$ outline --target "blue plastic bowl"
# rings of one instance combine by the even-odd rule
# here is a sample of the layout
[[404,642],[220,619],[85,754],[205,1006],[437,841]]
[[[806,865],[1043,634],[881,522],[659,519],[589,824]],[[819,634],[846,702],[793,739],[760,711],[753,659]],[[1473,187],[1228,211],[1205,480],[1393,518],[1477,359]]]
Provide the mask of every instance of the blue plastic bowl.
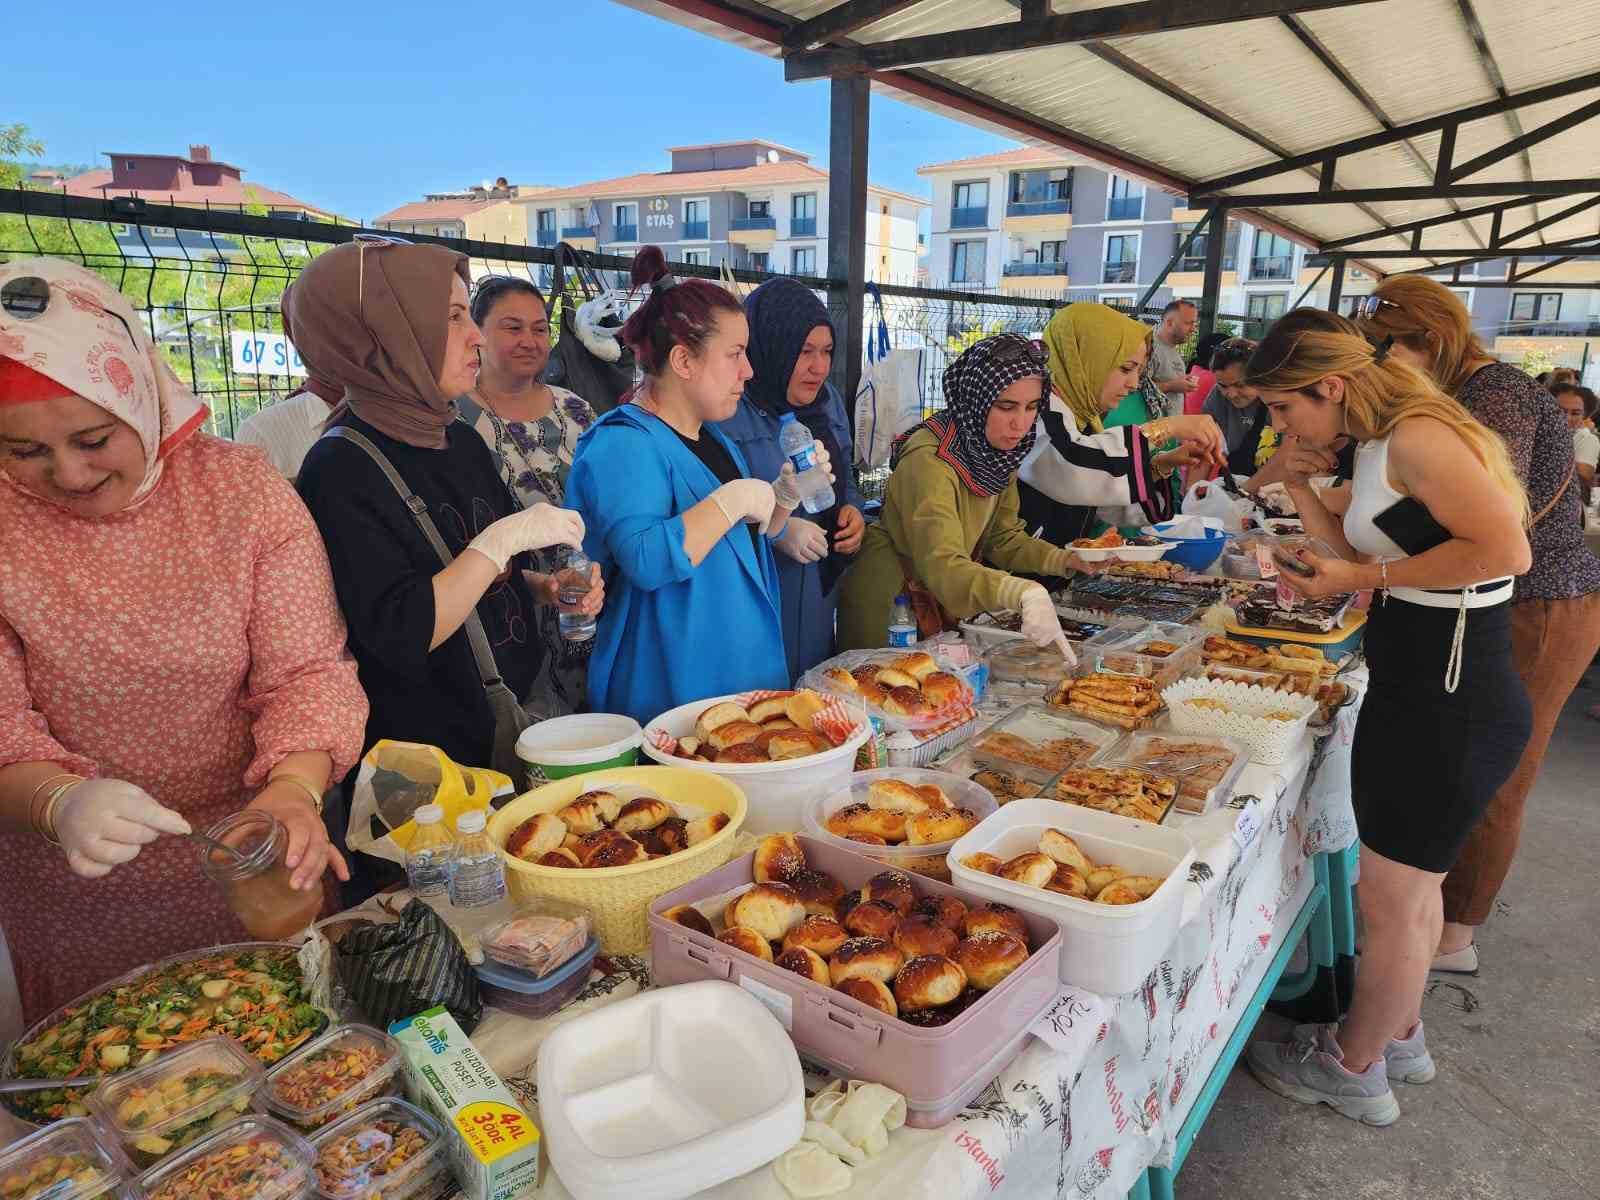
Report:
[[1228,533],[1218,530],[1209,530],[1206,538],[1188,538],[1174,537],[1163,534],[1157,529],[1152,529],[1153,534],[1175,547],[1166,557],[1166,561],[1175,562],[1191,572],[1200,573],[1207,571],[1218,560],[1229,537]]

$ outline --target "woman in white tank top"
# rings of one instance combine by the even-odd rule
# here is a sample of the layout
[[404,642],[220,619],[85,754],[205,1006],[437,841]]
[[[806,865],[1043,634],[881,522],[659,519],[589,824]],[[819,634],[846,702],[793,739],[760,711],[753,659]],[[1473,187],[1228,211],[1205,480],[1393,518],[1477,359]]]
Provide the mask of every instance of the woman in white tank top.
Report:
[[[1353,1002],[1342,1026],[1301,1026],[1288,1045],[1257,1044],[1247,1060],[1261,1082],[1291,1099],[1324,1104],[1368,1124],[1388,1125],[1400,1111],[1387,1080],[1427,1081],[1433,1074],[1420,1023],[1421,997],[1442,926],[1441,883],[1476,820],[1520,757],[1532,725],[1527,696],[1511,660],[1509,612],[1513,577],[1528,569],[1527,502],[1502,443],[1422,374],[1369,344],[1352,323],[1322,310],[1300,309],[1274,325],[1246,368],[1280,432],[1295,435],[1306,463],[1289,463],[1288,487],[1308,534],[1327,542],[1337,556],[1301,555],[1312,574],[1284,576],[1299,591],[1312,597],[1377,589],[1364,638],[1371,679],[1357,723],[1352,760],[1352,793],[1362,845],[1360,899],[1366,932]],[[1308,482],[1322,461],[1315,452],[1343,435],[1358,442],[1351,500],[1342,521],[1325,508]]]

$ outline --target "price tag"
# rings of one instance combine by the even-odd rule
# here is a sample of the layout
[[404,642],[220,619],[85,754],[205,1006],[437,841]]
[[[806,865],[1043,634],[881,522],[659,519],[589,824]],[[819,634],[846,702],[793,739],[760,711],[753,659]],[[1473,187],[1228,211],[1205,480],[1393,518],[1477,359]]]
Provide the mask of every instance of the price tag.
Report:
[[1240,798],[1246,802],[1239,809],[1233,832],[1234,841],[1241,855],[1255,840],[1259,834],[1264,821],[1264,805],[1257,796],[1245,796]]
[[786,993],[746,976],[739,979],[739,985],[756,998],[780,1021],[786,1031],[793,1032],[793,998]]
[[1031,1031],[1049,1046],[1053,1052],[1075,1058],[1084,1055],[1091,1048],[1107,1018],[1109,1007],[1104,997],[1072,987],[1064,987],[1031,1027]]

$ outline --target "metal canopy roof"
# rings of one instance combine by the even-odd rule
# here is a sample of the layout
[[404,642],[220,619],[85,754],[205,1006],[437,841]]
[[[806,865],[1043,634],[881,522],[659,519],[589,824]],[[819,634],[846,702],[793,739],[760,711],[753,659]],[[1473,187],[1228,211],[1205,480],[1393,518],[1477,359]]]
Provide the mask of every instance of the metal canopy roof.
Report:
[[789,79],[864,75],[881,91],[1027,142],[1073,149],[1191,199],[1193,209],[1223,199],[1318,249],[1334,250],[1381,273],[1427,269],[1474,257],[1600,253],[1600,0],[1001,0],[619,0],[784,61]]

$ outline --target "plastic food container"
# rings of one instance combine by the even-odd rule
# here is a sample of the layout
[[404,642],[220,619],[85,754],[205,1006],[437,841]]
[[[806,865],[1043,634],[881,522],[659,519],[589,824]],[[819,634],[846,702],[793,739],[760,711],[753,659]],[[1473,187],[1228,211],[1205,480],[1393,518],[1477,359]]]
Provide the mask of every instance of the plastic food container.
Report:
[[117,1148],[104,1140],[94,1123],[85,1118],[69,1118],[25,1137],[0,1151],[0,1196],[8,1200],[88,1200],[122,1191],[130,1166]]
[[479,939],[486,958],[499,965],[536,979],[553,973],[590,944],[593,921],[587,907],[567,902],[538,897],[521,902],[512,917],[483,930]]
[[538,722],[522,732],[516,743],[516,755],[526,766],[528,787],[534,788],[553,780],[611,767],[635,766],[643,735],[640,725],[634,719],[619,714],[587,713],[564,716]]
[[673,988],[650,991],[575,1018],[550,1033],[539,1049],[537,1072],[541,1117],[551,1163],[576,1200],[672,1200],[692,1196],[768,1163],[797,1142],[804,1128],[804,1083],[798,1056],[784,1029],[756,996],[724,982],[700,981]]
[[[749,802],[744,824],[751,833],[784,832],[799,828],[805,799],[819,788],[830,788],[854,769],[856,752],[873,734],[863,708],[861,726],[843,744],[822,753],[790,760],[751,764],[691,762],[656,749],[647,735],[642,747],[645,755],[659,764],[720,776],[738,787]],[[737,694],[700,700],[665,712],[649,722],[648,731],[660,730],[675,738],[692,735],[698,716],[709,707],[724,700],[738,701]]]
[[1065,549],[1087,562],[1145,562],[1161,560],[1173,550],[1172,542],[1162,542],[1156,545],[1140,545],[1124,541],[1121,545],[1091,547],[1068,544]]
[[[1319,706],[1313,697],[1206,679],[1187,678],[1163,690],[1172,728],[1180,733],[1224,736],[1248,744],[1253,761],[1267,765],[1281,764],[1299,744]],[[1186,703],[1196,699],[1223,704],[1227,711]],[[1287,714],[1291,719],[1277,719],[1267,714]]]
[[944,792],[952,807],[970,810],[979,821],[997,809],[996,799],[987,789],[967,779],[940,771],[912,768],[888,768],[856,773],[851,776],[849,786],[826,796],[818,796],[806,807],[805,834],[822,842],[866,856],[887,867],[894,867],[948,883],[949,873],[945,861],[946,852],[956,839],[924,844],[867,845],[836,836],[827,830],[826,821],[838,810],[852,804],[866,804],[874,782],[897,779],[914,787],[935,785]]
[[1053,646],[1039,647],[1025,640],[1003,644],[992,649],[985,655],[992,682],[1033,687],[1041,686],[1049,688],[1071,674],[1071,668],[1059,649]]
[[[918,652],[919,647],[908,649],[872,649],[847,651],[816,666],[802,676],[798,686],[863,703],[859,693],[848,691],[826,678],[825,672],[836,667],[851,671],[869,664],[887,666],[905,655]],[[873,705],[865,705],[873,720],[892,732],[920,732],[936,728],[955,719],[973,704],[975,697],[969,684],[965,698],[924,716],[915,717],[895,715]],[[936,643],[924,651],[932,656],[941,671],[961,678],[955,665],[948,664]]]
[[227,1126],[214,1135],[169,1158],[139,1178],[139,1187],[145,1200],[299,1200],[314,1194],[313,1151],[310,1143],[285,1125],[264,1116],[247,1116]]
[[1182,813],[1200,814],[1224,804],[1231,796],[1238,777],[1250,760],[1250,748],[1246,743],[1227,737],[1141,731],[1132,733],[1104,753],[1105,761],[1118,761],[1151,768],[1177,781],[1178,792],[1174,807]]
[[582,951],[542,978],[488,959],[476,967],[482,998],[486,1004],[532,1018],[548,1016],[563,1007],[581,993],[588,981],[592,965],[600,949],[599,939],[591,938]]
[[268,1073],[263,1096],[268,1110],[275,1116],[305,1131],[316,1130],[368,1101],[400,1091],[401,1048],[388,1034],[367,1025],[341,1025],[296,1052]]
[[[727,826],[700,844],[659,859],[613,868],[579,869],[538,866],[502,853],[510,894],[519,903],[545,896],[587,907],[594,919],[594,929],[607,953],[641,953],[649,943],[646,909],[653,898],[725,863],[746,817],[745,778],[733,778],[738,772],[767,770],[760,766],[697,764],[698,770],[685,766],[624,768],[606,773],[607,786],[639,786],[663,798],[681,813],[723,813],[730,818]],[[557,781],[516,798],[489,818],[488,833],[495,844],[503,848],[510,833],[523,821],[540,812],[555,812],[595,785],[593,778],[581,776]],[[800,794],[805,786],[816,786],[816,778],[802,773],[797,777],[794,828],[798,827]],[[778,767],[816,764],[828,754],[773,766]],[[684,706],[697,714],[705,705]],[[841,761],[853,763],[852,749]]]
[[114,1133],[132,1162],[141,1170],[152,1166],[168,1154],[197,1142],[246,1112],[266,1075],[260,1063],[227,1037],[213,1037],[176,1048],[148,1065],[105,1081],[88,1101],[102,1125]]
[[[928,1028],[892,1018],[845,995],[662,918],[659,914],[677,904],[693,904],[726,894],[752,882],[753,855],[747,855],[651,905],[652,973],[659,987],[709,978],[734,982],[758,997],[778,1016],[804,1058],[819,1061],[846,1077],[880,1082],[902,1093],[907,1099],[909,1125],[926,1128],[946,1124],[1005,1067],[1029,1035],[1029,1027],[1056,995],[1059,936],[1051,920],[1024,912],[1032,952],[1024,964],[945,1025]],[[798,838],[809,866],[836,878],[846,889],[859,888],[883,869],[879,862],[803,835]],[[914,876],[917,896],[955,896],[972,905],[982,900],[971,889]]]
[[[1119,995],[1140,988],[1179,930],[1186,880],[1195,853],[1187,838],[1175,830],[1045,799],[1022,799],[1007,805],[956,844],[949,857],[956,888],[1052,922],[1059,928],[1059,981],[1102,994]],[[982,851],[1006,860],[1037,849],[1041,834],[1050,827],[1070,835],[1094,863],[1120,866],[1132,872],[1165,880],[1147,900],[1127,905],[1108,905],[1035,888],[964,867],[962,861]]]
[[978,768],[993,768],[1042,785],[1066,769],[1083,764],[1120,738],[1121,733],[1090,721],[1059,713],[1043,703],[1015,708],[972,741],[971,759]]
[[362,1106],[310,1139],[315,1156],[316,1191],[327,1200],[407,1200],[411,1197],[430,1195],[450,1171],[442,1127],[430,1115],[400,1099],[381,1099]]
[[[1077,650],[1078,666],[1074,673],[1079,677],[1099,672],[1152,678],[1159,688],[1176,681],[1200,663],[1206,630],[1180,624],[1119,619],[1108,626],[1103,633],[1083,643]],[[1177,648],[1164,655],[1150,653],[1147,648],[1154,643],[1166,643]]]
[[[1162,824],[1176,805],[1180,787],[1178,779],[1163,772],[1120,758],[1119,751],[1124,742],[1120,742],[1096,755],[1090,764],[1063,772],[1042,789],[1045,796],[1065,806],[1101,811],[1151,824]],[[1088,800],[1061,794],[1060,785],[1072,771],[1081,769],[1096,770],[1132,769],[1143,776],[1142,784],[1152,789],[1164,787],[1165,797],[1154,800],[1159,810],[1148,817],[1141,815],[1128,805],[1129,811],[1119,812],[1117,801],[1109,798],[1103,803],[1092,803]]]
[[1309,629],[1283,629],[1232,623],[1227,626],[1227,635],[1238,640],[1269,647],[1289,643],[1312,646],[1320,650],[1329,659],[1336,662],[1357,651],[1361,646],[1368,617],[1367,612],[1351,608],[1344,611],[1338,623],[1328,631]]
[[963,638],[980,653],[996,646],[1025,639],[1020,631],[1020,614],[1014,610],[1005,610],[999,613],[985,612],[958,623]]

